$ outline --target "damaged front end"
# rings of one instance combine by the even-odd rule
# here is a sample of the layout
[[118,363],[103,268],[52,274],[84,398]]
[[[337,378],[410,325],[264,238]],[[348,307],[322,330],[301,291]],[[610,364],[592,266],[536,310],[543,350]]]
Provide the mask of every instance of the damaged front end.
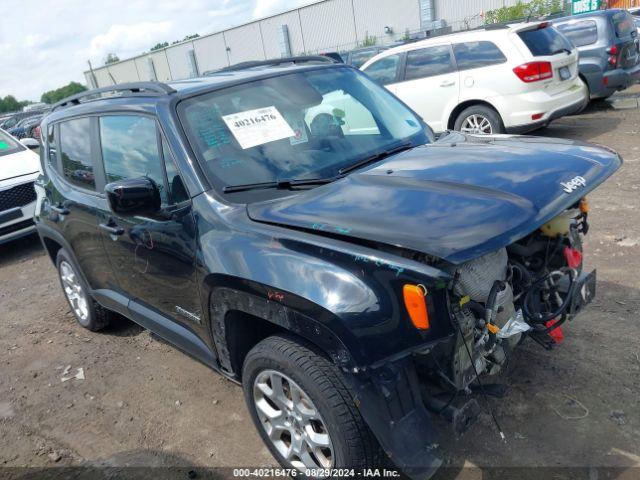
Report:
[[452,334],[447,338],[368,367],[365,371],[351,372],[350,378],[359,408],[392,460],[412,478],[429,478],[442,463],[437,448],[439,440],[433,416],[438,416],[450,422],[456,435],[464,432],[474,421],[481,409],[475,393],[503,396],[507,390],[504,386],[490,383],[487,379],[501,371],[518,345],[529,338],[546,348],[551,348],[562,340],[562,326],[591,301],[595,293],[595,272],[584,272],[582,261],[582,237],[588,231],[586,198],[585,198],[534,232],[504,248],[458,265],[439,265],[451,274],[452,279],[448,286],[448,307]]
[[585,198],[534,232],[506,247],[448,269],[454,277],[450,290],[450,313],[456,336],[452,346],[442,347],[431,356],[442,357],[427,362],[435,376],[457,391],[466,391],[477,376],[483,374],[493,375],[500,371],[516,346],[528,337],[548,349],[563,340],[562,325],[573,318],[595,296],[595,272],[584,272],[582,262],[582,237],[588,230],[588,204]]

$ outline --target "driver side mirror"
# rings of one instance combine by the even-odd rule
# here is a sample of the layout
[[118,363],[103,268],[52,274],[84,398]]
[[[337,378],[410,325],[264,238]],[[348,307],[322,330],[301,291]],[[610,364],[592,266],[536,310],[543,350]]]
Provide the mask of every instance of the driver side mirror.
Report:
[[111,210],[116,213],[126,216],[151,215],[158,213],[161,208],[161,204],[160,191],[154,182],[146,176],[138,178],[118,181],[110,183],[105,186],[105,190]]

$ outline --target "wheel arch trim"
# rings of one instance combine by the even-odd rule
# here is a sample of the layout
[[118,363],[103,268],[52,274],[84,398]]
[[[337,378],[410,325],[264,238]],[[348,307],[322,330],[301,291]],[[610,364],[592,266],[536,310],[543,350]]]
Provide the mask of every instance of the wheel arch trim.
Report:
[[343,369],[353,369],[357,363],[351,351],[342,340],[349,331],[337,332],[329,325],[334,316],[324,308],[294,294],[286,292],[252,281],[222,274],[212,274],[204,279],[203,298],[203,307],[221,367],[227,373],[236,377],[240,374],[233,368],[231,347],[228,343],[227,321],[229,313],[238,312],[250,315],[300,337],[319,348],[337,365]]

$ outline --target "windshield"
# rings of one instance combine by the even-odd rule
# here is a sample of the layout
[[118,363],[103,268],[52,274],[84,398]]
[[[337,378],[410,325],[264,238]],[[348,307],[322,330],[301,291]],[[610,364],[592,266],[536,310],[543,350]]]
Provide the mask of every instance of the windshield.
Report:
[[0,130],[0,157],[15,153],[24,149],[19,142],[18,142],[12,137],[6,133]]
[[434,137],[415,114],[384,89],[354,69],[347,67],[332,67],[277,76],[227,88],[185,100],[179,107],[179,116],[206,175],[217,188],[267,182],[335,177],[340,170],[372,156],[410,142],[415,145],[427,143]]

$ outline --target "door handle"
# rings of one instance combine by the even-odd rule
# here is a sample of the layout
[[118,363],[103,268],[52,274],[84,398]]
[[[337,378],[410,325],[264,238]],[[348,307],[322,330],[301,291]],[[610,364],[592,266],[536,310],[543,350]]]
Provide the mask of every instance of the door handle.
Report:
[[443,81],[440,85],[440,87],[447,87],[454,86],[456,82],[454,81]]
[[57,206],[53,205],[49,208],[53,211],[59,214],[60,215],[68,215],[71,213],[70,212],[67,208],[62,206]]
[[100,229],[101,229],[107,232],[112,235],[119,236],[125,233],[125,229],[117,225],[111,224],[99,224]]

